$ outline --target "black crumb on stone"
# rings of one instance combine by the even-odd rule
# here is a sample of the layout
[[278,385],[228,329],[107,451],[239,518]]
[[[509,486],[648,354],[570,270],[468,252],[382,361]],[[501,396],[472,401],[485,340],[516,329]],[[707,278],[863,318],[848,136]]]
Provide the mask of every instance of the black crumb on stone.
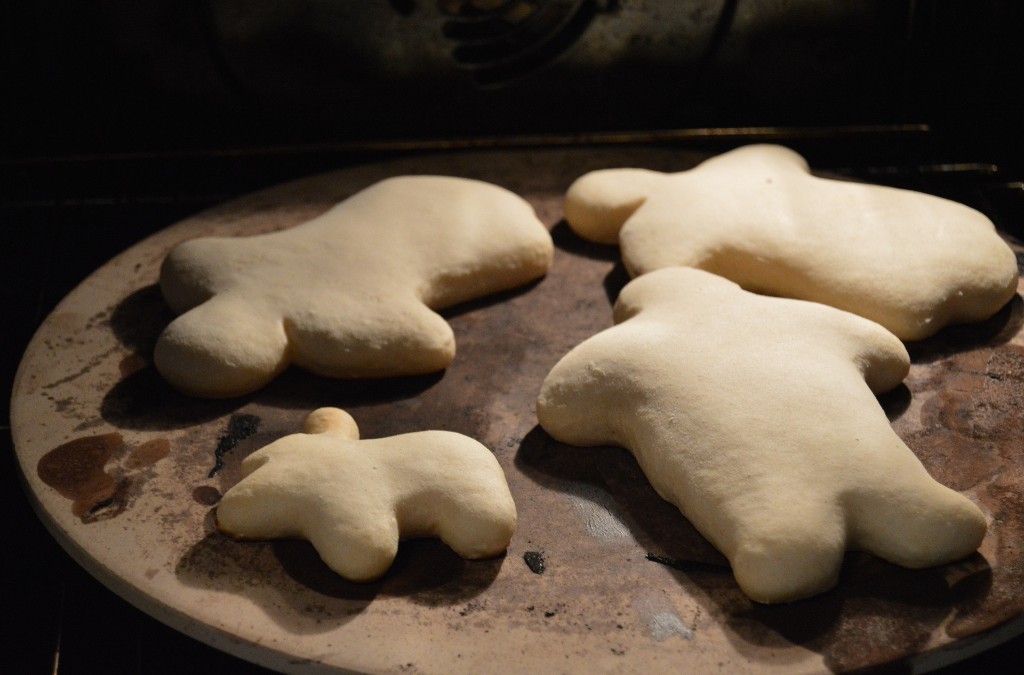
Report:
[[728,567],[708,562],[692,561],[688,561],[648,552],[645,556],[647,560],[667,566],[677,570],[690,572],[699,571],[728,571]]
[[236,414],[231,416],[226,433],[220,437],[215,452],[215,465],[208,474],[209,478],[215,477],[224,466],[224,456],[227,452],[236,447],[239,442],[253,435],[258,431],[261,419],[257,416],[249,414]]
[[533,573],[538,574],[543,574],[546,568],[544,558],[542,552],[532,551],[528,551],[524,553],[523,558],[526,564]]

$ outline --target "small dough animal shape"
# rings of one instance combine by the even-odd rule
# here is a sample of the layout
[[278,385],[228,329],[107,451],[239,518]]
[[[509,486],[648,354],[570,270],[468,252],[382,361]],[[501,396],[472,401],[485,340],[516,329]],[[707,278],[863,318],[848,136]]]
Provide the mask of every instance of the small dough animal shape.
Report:
[[902,343],[882,327],[861,317],[816,303],[756,295],[721,277],[691,268],[667,268],[636,278],[624,288],[614,308],[616,325],[579,344],[555,366],[542,385],[537,410],[541,426],[555,439],[575,446],[615,444],[630,449],[658,494],[673,504],[728,558],[739,586],[755,601],[767,603],[789,601],[817,594],[835,585],[845,549],[863,550],[905,567],[918,568],[954,561],[975,551],[986,533],[986,519],[969,499],[933,480],[915,455],[896,435],[874,394],[897,387],[909,370],[909,357]]
[[571,228],[584,238],[603,243],[620,243],[624,266],[633,277],[667,266],[690,266],[719,274],[754,292],[818,301],[875,320],[904,340],[925,339],[946,325],[986,320],[1004,306],[1016,293],[1018,274],[1015,256],[984,215],[959,203],[912,191],[813,177],[803,157],[780,146],[747,146],[705,161],[692,170],[669,174],[640,169],[608,169],[585,174],[569,188],[564,213]]
[[358,193],[313,220],[285,231],[249,237],[195,239],[176,246],[162,265],[160,286],[167,303],[179,315],[160,336],[153,356],[157,369],[170,383],[187,394],[212,398],[242,395],[263,387],[291,363],[327,377],[360,378],[422,374],[445,369],[455,355],[455,342],[451,327],[434,310],[525,284],[544,275],[551,264],[553,246],[550,234],[524,199],[500,187],[475,180],[432,176],[403,176],[384,180]]
[[467,436],[447,431],[425,431],[378,439],[360,440],[357,425],[348,413],[336,408],[321,408],[308,415],[303,432],[282,438],[250,455],[241,463],[242,480],[226,492],[217,508],[217,528],[232,537],[245,540],[300,538],[310,541],[326,564],[345,579],[362,582],[378,579],[391,567],[401,538],[437,536],[463,558],[478,559],[500,555],[508,546],[516,526],[516,508],[499,463],[487,448]]

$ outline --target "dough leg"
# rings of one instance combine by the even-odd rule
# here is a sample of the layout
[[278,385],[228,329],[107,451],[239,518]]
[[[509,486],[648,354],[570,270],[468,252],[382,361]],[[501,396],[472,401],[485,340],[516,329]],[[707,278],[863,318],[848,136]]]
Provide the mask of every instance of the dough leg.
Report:
[[208,397],[227,397],[245,394],[262,387],[288,366],[287,339],[281,322],[266,316],[256,309],[225,294],[216,296],[173,320],[160,337],[154,350],[154,361],[159,372],[175,387],[187,394]]
[[765,507],[738,538],[735,550],[729,556],[737,582],[748,596],[758,602],[769,603],[811,596],[829,589],[837,582],[846,547],[846,539],[842,514],[838,509],[830,510],[824,505],[816,509],[789,509],[784,503]]
[[364,514],[355,522],[324,517],[320,523],[307,528],[306,535],[324,562],[333,570],[347,579],[358,582],[368,582],[379,578],[389,569],[397,553],[399,542],[399,531],[397,522],[392,514],[384,515]]
[[968,556],[977,549],[986,533],[987,524],[981,511],[962,495],[929,479],[897,487],[857,493],[847,498],[851,542],[859,548],[896,564],[912,568],[919,568],[942,564]]

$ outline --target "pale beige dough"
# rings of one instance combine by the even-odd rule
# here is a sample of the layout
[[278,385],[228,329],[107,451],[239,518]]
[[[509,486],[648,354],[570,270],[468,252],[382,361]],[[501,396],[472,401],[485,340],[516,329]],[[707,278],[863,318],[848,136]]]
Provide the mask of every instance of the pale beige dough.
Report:
[[984,215],[964,205],[922,193],[811,176],[804,158],[784,147],[755,144],[707,160],[692,170],[671,174],[631,168],[601,170],[581,176],[566,195],[565,216],[572,229],[587,240],[620,245],[624,265],[633,277],[667,266],[691,266],[719,274],[755,292],[818,301],[875,320],[904,340],[924,339],[949,324],[980,321],[991,317],[1016,294],[1018,274],[1015,256]]
[[155,351],[155,365],[168,382],[188,394],[206,397],[238,396],[263,387],[291,363],[327,377],[358,378],[422,374],[445,369],[455,355],[455,342],[451,327],[434,310],[525,284],[546,274],[554,252],[550,234],[524,199],[500,187],[475,180],[433,176],[399,176],[370,186],[313,220],[284,231],[250,237],[193,239],[174,248],[161,268],[160,286],[167,303],[179,315],[160,336]]
[[507,549],[516,527],[517,512],[502,469],[491,451],[470,437],[448,431],[422,431],[378,439],[360,440],[357,425],[349,414],[337,408],[321,408],[309,414],[302,433],[286,436],[253,453],[241,463],[242,480],[226,492],[217,508],[217,528],[240,540],[299,538],[310,541],[324,561],[333,570],[350,581],[366,582],[379,578],[391,567],[401,538],[438,537],[463,558],[478,559],[500,555]]
[[617,445],[630,449],[658,494],[673,504],[730,560],[738,584],[753,600],[770,603],[794,600],[820,593],[835,584],[845,549],[861,549],[900,565],[916,568],[954,561],[975,551],[987,531],[984,515],[969,499],[933,480],[911,450],[897,437],[875,395],[898,386],[910,368],[907,351],[896,337],[872,321],[816,303],[756,295],[719,276],[691,268],[674,267],[655,271],[631,281],[614,306],[615,326],[583,342],[563,358],[545,379],[536,405],[540,424],[555,439],[573,445]]

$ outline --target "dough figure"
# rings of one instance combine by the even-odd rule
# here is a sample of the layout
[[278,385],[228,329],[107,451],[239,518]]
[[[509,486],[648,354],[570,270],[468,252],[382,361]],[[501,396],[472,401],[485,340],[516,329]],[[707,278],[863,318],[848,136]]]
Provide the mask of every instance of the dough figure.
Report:
[[428,176],[404,176],[385,180],[358,193],[319,217],[289,230],[251,237],[195,239],[177,246],[163,263],[160,282],[165,299],[178,316],[159,337],[154,360],[161,375],[188,395],[226,397],[249,393],[265,385],[291,363],[328,377],[353,378],[423,374],[445,369],[455,355],[452,328],[434,310],[525,284],[544,275],[551,263],[553,245],[550,235],[527,201],[498,186],[468,179]]
[[690,266],[714,272],[756,292],[821,302],[875,320],[905,341],[926,338],[948,324],[981,321],[998,312],[1016,293],[1018,273],[1014,254],[985,216],[967,206],[922,193],[811,176],[804,158],[781,146],[747,146],[708,160],[690,171],[668,174],[640,169],[608,169],[585,174],[568,189],[564,214],[571,227],[584,238],[605,243],[620,243],[625,267],[633,277],[667,266]]
[[488,448],[467,436],[447,431],[426,431],[361,441],[356,423],[347,413],[337,408],[321,408],[308,416],[303,433],[287,436],[251,454],[241,465],[243,479],[224,495],[217,509],[218,529],[237,539],[301,538],[309,540],[329,567],[351,581],[371,581],[383,575],[391,567],[401,538],[436,536],[467,560],[497,556],[506,550],[516,526],[516,509],[500,465]]
[[910,360],[902,343],[882,327],[855,315],[816,303],[755,295],[716,275],[678,266],[646,274],[627,284],[614,307],[616,325],[579,344],[551,370],[538,397],[538,417],[543,428],[555,439],[573,445],[619,445],[630,450],[658,493],[674,505],[730,560],[738,584],[754,600],[768,603],[794,600],[822,592],[835,584],[845,549],[860,549],[909,568],[925,567],[957,560],[975,551],[987,531],[985,517],[969,499],[933,480],[915,455],[896,435],[874,394],[895,388],[907,374]]

